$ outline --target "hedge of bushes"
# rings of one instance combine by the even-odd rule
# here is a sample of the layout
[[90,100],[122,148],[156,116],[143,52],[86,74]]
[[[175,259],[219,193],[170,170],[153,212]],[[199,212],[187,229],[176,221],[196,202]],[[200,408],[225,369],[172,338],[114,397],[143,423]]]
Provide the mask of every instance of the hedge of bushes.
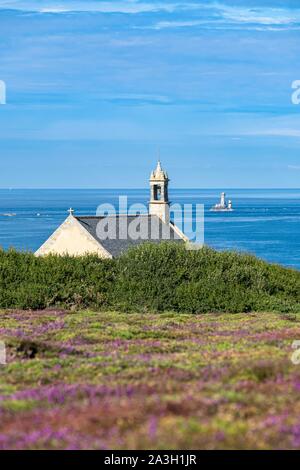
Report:
[[300,312],[300,272],[269,264],[249,255],[232,252],[217,252],[208,248],[190,252],[182,245],[171,243],[164,243],[157,245],[147,243],[129,251],[116,260],[102,260],[95,256],[87,256],[79,258],[50,256],[43,258],[37,258],[28,253],[21,253],[11,250],[7,252],[0,251],[0,308],[42,309],[48,307],[86,308],[97,309],[115,309],[129,311],[163,311],[170,310],[193,313],[218,312],[274,311],[285,312]]

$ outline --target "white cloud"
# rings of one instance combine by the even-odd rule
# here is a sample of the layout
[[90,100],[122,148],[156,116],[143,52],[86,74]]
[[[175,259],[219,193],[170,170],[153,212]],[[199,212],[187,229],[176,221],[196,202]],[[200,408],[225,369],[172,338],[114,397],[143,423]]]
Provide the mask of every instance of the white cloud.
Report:
[[[172,12],[181,9],[193,11],[200,10],[209,10],[218,14],[225,20],[232,22],[245,23],[255,23],[269,25],[281,25],[294,23],[300,21],[300,9],[260,7],[256,8],[250,8],[230,6],[217,2],[208,3],[204,1],[200,1],[196,3],[182,0],[154,2],[150,0],[141,1],[137,0],[113,0],[109,1],[89,0],[65,0],[61,2],[50,0],[0,0],[0,9],[6,8],[27,11],[33,11],[45,13],[61,13],[75,11],[91,11],[107,13],[117,12],[130,13],[134,13],[156,11],[162,10]],[[183,27],[186,22],[182,22]]]
[[138,141],[140,140],[149,141],[174,138],[171,130],[152,128],[145,127],[138,119],[131,118],[109,119],[101,119],[88,120],[72,119],[65,119],[48,123],[43,122],[37,123],[35,127],[30,129],[25,129],[23,125],[19,124],[12,129],[4,129],[0,127],[0,138],[19,140],[31,140],[64,141],[83,141],[87,140],[100,141],[105,141],[109,140],[116,141]]
[[[228,30],[259,31],[277,34],[287,31],[300,31],[300,9],[263,7],[249,8],[238,6],[231,7],[221,2],[208,2],[200,0],[196,3],[191,0],[113,0],[109,1],[93,0],[0,0],[0,9],[10,8],[34,14],[47,15],[60,15],[84,12],[108,14],[119,13],[133,15],[143,13],[153,13],[140,22],[128,23],[128,28],[139,30],[154,30],[158,31],[167,30],[202,28],[218,31]],[[184,14],[179,16],[179,12],[184,10]],[[127,46],[135,45],[132,43]]]
[[291,170],[300,171],[300,165],[288,165],[288,169]]
[[31,0],[27,1],[19,0],[0,0],[0,9],[12,9],[24,11],[32,11],[42,13],[57,13],[55,14],[70,12],[88,12],[111,13],[120,13],[133,14],[137,13],[161,11],[172,12],[181,7],[188,6],[185,2],[172,3],[168,2],[154,3],[150,1],[140,2],[137,0],[110,1],[86,0],[69,0],[63,4],[49,0],[44,0],[42,4],[40,0]]
[[256,135],[274,136],[285,137],[300,137],[300,130],[296,129],[271,129],[273,130],[268,130],[256,133]]
[[260,7],[258,8],[232,7],[217,2],[211,3],[201,3],[193,4],[186,2],[172,4],[174,11],[178,8],[184,9],[190,13],[190,17],[185,16],[183,20],[169,18],[166,20],[160,21],[147,26],[147,28],[160,30],[164,29],[179,28],[190,28],[202,25],[214,26],[216,28],[222,29],[229,26],[243,27],[245,29],[257,30],[262,31],[266,30],[271,31],[283,31],[287,29],[292,29],[297,30],[300,23],[300,9]]
[[66,9],[52,8],[42,8],[40,11],[40,13],[65,13],[70,11]]
[[[248,28],[255,29],[259,27],[271,31],[275,28],[274,31],[290,28],[300,23],[300,9],[264,7],[251,8],[236,6],[228,6],[221,2],[212,2],[200,1],[196,3],[191,0],[169,0],[163,1],[141,0],[113,0],[109,1],[89,0],[66,0],[62,1],[48,0],[0,0],[0,9],[9,8],[24,11],[31,11],[46,14],[63,14],[69,12],[84,12],[117,13],[132,14],[162,11],[168,13],[185,10],[185,18],[182,20],[172,20],[172,18],[145,26],[152,29],[181,28],[194,27],[203,24],[212,25],[216,27],[222,27],[222,25],[239,25]],[[190,17],[186,16],[189,11]]]
[[114,101],[115,100],[127,101],[146,102],[151,102],[159,104],[170,104],[172,100],[168,97],[163,95],[148,94],[128,93],[109,93],[103,94],[104,93],[97,95],[97,99],[102,100]]
[[266,25],[286,25],[296,23],[300,21],[300,10],[295,10],[279,8],[278,9],[272,8],[255,8],[255,9],[235,7],[230,7],[218,4],[218,7],[220,10],[224,19],[232,22],[245,23],[252,23]]
[[194,21],[161,21],[157,23],[153,26],[153,29],[161,30],[162,29],[174,28],[189,27],[197,26],[203,24],[203,21],[200,21],[196,20]]
[[269,129],[267,128],[265,129],[261,128],[263,129],[246,130],[242,130],[238,132],[238,135],[243,136],[266,137],[270,136],[271,137],[284,137],[299,138],[300,136],[300,130],[296,129],[279,128]]

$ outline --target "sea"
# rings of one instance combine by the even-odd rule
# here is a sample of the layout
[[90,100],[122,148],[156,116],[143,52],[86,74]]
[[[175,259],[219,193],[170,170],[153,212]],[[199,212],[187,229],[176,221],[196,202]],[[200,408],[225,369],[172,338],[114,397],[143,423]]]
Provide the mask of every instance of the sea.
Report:
[[[300,270],[300,189],[230,189],[226,190],[222,189],[174,189],[170,191],[170,200],[175,204],[192,205],[191,217],[196,218],[196,205],[204,205],[204,236],[205,244],[218,250],[234,250],[253,254],[267,261]],[[118,209],[119,196],[127,196],[129,205],[138,203],[147,204],[149,196],[148,190],[130,189],[85,189],[1,189],[0,194],[0,246],[6,250],[11,247],[24,251],[36,251],[41,245],[66,218],[70,207],[75,210],[75,215],[95,215],[99,206],[103,204],[111,204]],[[226,198],[232,200],[234,212],[211,212],[210,208],[219,201],[222,190],[226,191]]]

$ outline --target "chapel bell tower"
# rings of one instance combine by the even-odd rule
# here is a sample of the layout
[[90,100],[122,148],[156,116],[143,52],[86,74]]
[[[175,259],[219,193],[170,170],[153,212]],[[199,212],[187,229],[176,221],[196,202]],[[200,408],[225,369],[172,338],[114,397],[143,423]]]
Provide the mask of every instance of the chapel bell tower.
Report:
[[170,211],[168,193],[168,187],[169,179],[167,173],[162,169],[160,161],[158,161],[156,169],[151,173],[150,180],[150,190],[151,192],[149,206],[149,214],[159,216],[167,225],[170,221]]

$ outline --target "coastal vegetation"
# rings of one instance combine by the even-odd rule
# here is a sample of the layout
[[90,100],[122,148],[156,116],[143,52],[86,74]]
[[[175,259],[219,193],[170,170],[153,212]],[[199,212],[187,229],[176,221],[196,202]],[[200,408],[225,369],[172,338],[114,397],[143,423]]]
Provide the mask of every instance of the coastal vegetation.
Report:
[[93,256],[79,258],[50,256],[43,258],[14,251],[0,252],[0,337],[6,351],[6,364],[0,365],[0,449],[294,449],[300,446],[299,404],[300,372],[295,341],[300,340],[300,273],[267,263],[249,255],[226,252],[222,253],[206,248],[192,252],[176,244],[167,243],[158,245],[145,244],[113,260],[103,260]]
[[183,246],[168,242],[157,245],[148,243],[130,250],[117,259],[105,260],[92,255],[78,258],[53,256],[37,257],[30,253],[23,253],[12,250],[0,252],[0,308],[41,309],[52,307],[65,308],[73,310],[85,308],[94,309],[113,309],[129,312],[155,312],[171,311],[185,313],[233,313],[255,311],[261,311],[295,313],[300,312],[300,272],[275,265],[269,264],[250,255],[233,252],[218,252],[206,247],[199,250],[188,250]]
[[6,343],[7,364],[0,366],[0,449],[298,449],[300,445],[299,401],[300,381],[300,366],[291,360],[293,342],[300,339],[300,324],[298,315],[267,313],[215,314],[200,315],[168,313],[154,314],[79,311],[74,312],[58,310],[36,311],[4,311],[0,313],[0,339]]

